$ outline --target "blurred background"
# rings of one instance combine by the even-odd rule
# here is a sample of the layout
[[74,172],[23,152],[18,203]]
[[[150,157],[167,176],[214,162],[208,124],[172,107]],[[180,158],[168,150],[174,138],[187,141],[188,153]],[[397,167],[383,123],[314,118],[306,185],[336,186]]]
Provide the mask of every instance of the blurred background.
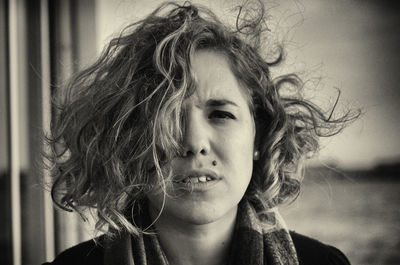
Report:
[[[282,1],[265,1],[268,13],[269,38],[284,43],[287,55],[284,64],[273,70],[273,76],[296,71],[306,82],[305,93],[317,103],[328,106],[334,102],[339,87],[341,91],[339,111],[348,107],[363,109],[363,116],[341,134],[328,139],[323,139],[320,155],[312,160],[307,168],[302,192],[294,203],[281,208],[290,229],[316,238],[341,249],[353,264],[400,264],[400,143],[399,139],[400,92],[399,85],[400,45],[400,3],[386,0],[336,0],[330,1],[308,0],[286,0]],[[66,213],[54,208],[48,193],[42,184],[51,181],[48,172],[42,169],[40,156],[43,146],[40,136],[42,131],[48,131],[53,110],[50,101],[52,90],[66,81],[70,75],[94,61],[108,41],[117,36],[121,29],[152,11],[161,1],[56,0],[0,0],[0,110],[0,258],[0,264],[37,264],[53,259],[56,254],[69,247],[93,236],[93,222],[84,223],[73,213]],[[234,23],[240,1],[198,1],[191,1],[210,7],[228,24]]]

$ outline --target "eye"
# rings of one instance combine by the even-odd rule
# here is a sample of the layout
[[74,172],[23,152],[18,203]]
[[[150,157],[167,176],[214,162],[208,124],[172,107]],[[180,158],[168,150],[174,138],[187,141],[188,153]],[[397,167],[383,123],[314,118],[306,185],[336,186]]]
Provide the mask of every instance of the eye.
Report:
[[211,112],[209,116],[209,119],[216,119],[220,120],[231,119],[235,120],[236,118],[232,113],[224,111],[216,110],[215,110]]

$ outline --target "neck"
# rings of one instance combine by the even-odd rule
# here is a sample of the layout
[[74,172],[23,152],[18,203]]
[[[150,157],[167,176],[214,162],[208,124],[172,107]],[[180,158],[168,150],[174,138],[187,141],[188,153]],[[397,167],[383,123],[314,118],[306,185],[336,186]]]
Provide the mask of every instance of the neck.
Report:
[[[165,254],[170,264],[177,265],[216,265],[227,264],[230,245],[232,240],[237,211],[237,207],[218,220],[207,224],[192,224],[179,219],[168,217],[162,214],[155,224],[159,240]],[[157,214],[150,211],[150,214],[153,220]]]

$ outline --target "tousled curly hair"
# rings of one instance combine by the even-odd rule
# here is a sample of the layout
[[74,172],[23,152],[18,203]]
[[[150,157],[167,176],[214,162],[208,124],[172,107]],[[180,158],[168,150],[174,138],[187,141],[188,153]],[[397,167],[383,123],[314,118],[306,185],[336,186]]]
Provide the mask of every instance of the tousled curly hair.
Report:
[[224,54],[228,59],[232,71],[245,90],[249,98],[249,106],[256,124],[256,140],[260,153],[260,159],[255,161],[252,178],[245,196],[251,198],[255,196],[261,197],[268,205],[276,205],[296,197],[300,188],[302,161],[309,155],[318,151],[318,137],[334,135],[342,130],[345,124],[355,118],[357,114],[349,112],[333,120],[332,115],[301,97],[301,93],[288,97],[279,93],[282,87],[289,85],[301,92],[303,83],[294,73],[271,79],[269,68],[282,62],[283,50],[278,48],[276,59],[268,62],[262,56],[262,35],[266,33],[263,27],[264,9],[261,4],[256,16],[244,17],[241,7],[234,29],[227,27],[208,9],[186,3],[182,6],[172,3],[162,5],[144,19],[127,27],[120,36],[111,41],[101,56],[94,64],[77,74],[62,91],[62,97],[56,98],[57,114],[53,122],[48,142],[52,151],[47,157],[52,164],[53,181],[51,193],[56,204],[65,210],[72,209],[82,212],[85,207],[96,208],[98,217],[96,229],[109,228],[108,232],[125,230],[136,234],[140,229],[130,222],[127,213],[134,209],[152,188],[166,179],[161,166],[182,150],[183,125],[181,109],[184,99],[193,93],[195,86],[191,64],[194,53],[202,49],[210,49]]

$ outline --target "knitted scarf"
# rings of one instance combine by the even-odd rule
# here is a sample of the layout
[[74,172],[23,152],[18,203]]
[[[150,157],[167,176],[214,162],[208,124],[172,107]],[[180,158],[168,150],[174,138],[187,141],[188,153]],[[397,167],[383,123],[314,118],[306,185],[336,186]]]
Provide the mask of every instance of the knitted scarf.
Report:
[[[262,203],[256,200],[249,201],[244,198],[239,204],[236,224],[228,264],[233,265],[276,265],[280,264],[291,265],[298,265],[297,255],[291,238],[286,228],[282,219],[276,210],[263,208]],[[131,236],[128,234],[122,234],[120,239],[115,242],[105,249],[104,265],[167,265],[169,264],[155,233],[142,233],[138,236]],[[140,217],[144,219],[146,224],[150,221],[149,217],[145,215]]]

